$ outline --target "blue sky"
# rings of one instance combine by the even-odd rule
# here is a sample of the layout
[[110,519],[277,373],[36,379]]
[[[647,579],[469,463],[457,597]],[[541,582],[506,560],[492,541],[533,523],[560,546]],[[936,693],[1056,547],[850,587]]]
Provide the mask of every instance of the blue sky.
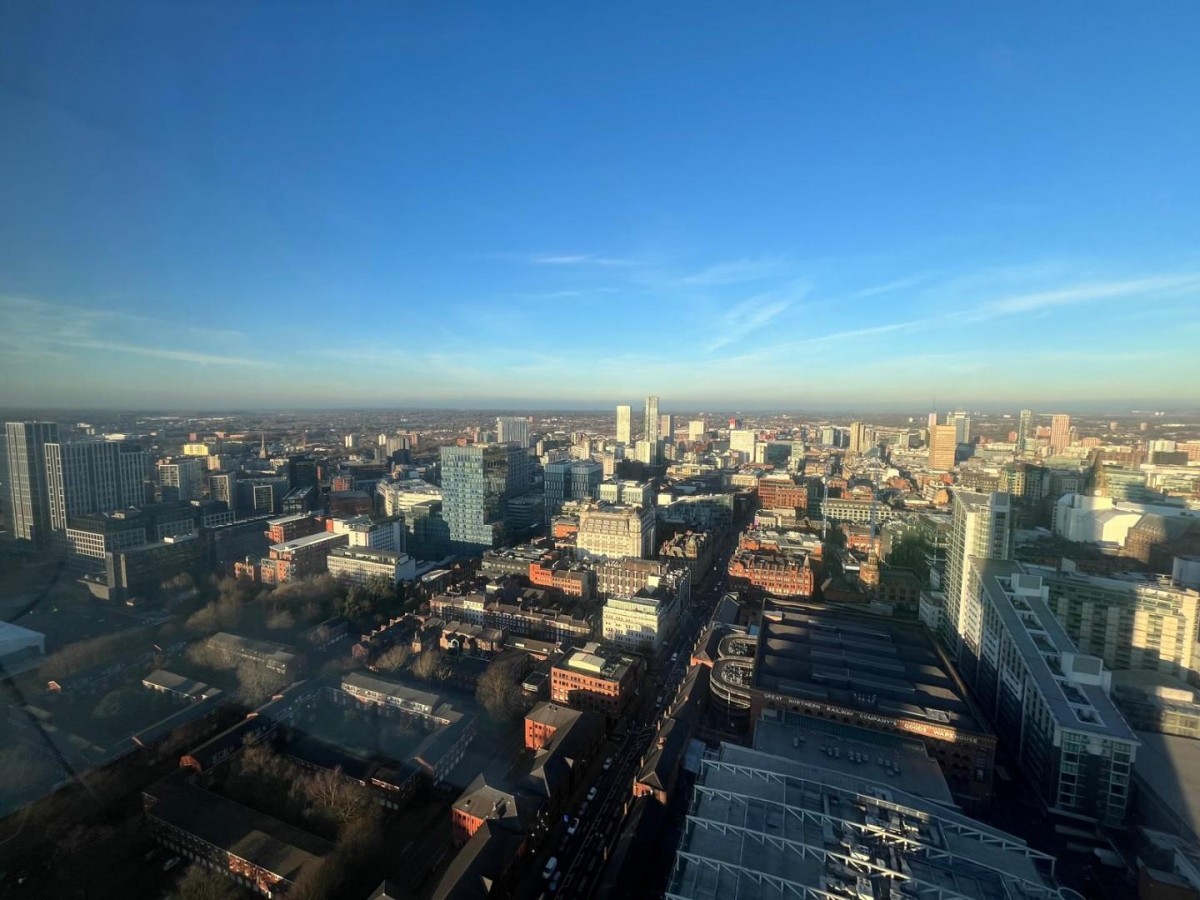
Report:
[[5,4],[0,25],[0,404],[61,406],[606,405],[659,393],[663,409],[711,406],[813,408],[951,405],[1196,400],[1200,371],[1200,72],[1198,3],[1097,4],[617,3],[591,4],[239,3]]

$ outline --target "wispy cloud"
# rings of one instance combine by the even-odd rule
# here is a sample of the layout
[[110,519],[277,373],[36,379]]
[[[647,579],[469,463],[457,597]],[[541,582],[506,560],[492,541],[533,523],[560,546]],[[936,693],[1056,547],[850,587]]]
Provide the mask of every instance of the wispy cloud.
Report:
[[782,260],[771,258],[748,258],[714,264],[693,274],[680,277],[679,284],[691,286],[722,286],[759,281],[784,275],[788,272],[788,267]]
[[855,292],[852,298],[860,300],[896,292],[930,282],[934,276],[930,273],[921,273],[900,278],[881,284],[868,287]]
[[610,256],[592,252],[590,253],[503,253],[490,254],[491,258],[529,264],[537,266],[562,267],[636,267],[645,264],[636,259]]
[[104,340],[61,340],[52,338],[50,342],[63,346],[117,353],[130,354],[207,365],[238,366],[260,368],[273,368],[274,364],[263,360],[246,357],[233,357],[190,350],[124,343]]
[[[214,339],[228,340],[240,336],[239,332],[179,325],[149,316],[119,310],[50,302],[21,296],[0,295],[0,330],[5,348],[19,348],[26,359],[31,353],[62,360],[79,355],[73,351],[86,350],[127,354],[207,365],[267,367],[273,364],[251,357],[240,357],[198,349],[162,346],[162,334],[183,333]],[[6,349],[4,357],[10,361],[15,357]]]
[[1200,274],[1177,274],[1146,277],[1138,279],[1092,282],[1056,289],[1013,295],[988,302],[976,310],[983,317],[1031,312],[1047,308],[1121,298],[1129,298],[1182,292],[1200,289]]
[[792,300],[782,298],[774,294],[748,298],[730,309],[720,318],[719,333],[707,344],[706,351],[711,352],[739,341],[767,325],[794,305]]

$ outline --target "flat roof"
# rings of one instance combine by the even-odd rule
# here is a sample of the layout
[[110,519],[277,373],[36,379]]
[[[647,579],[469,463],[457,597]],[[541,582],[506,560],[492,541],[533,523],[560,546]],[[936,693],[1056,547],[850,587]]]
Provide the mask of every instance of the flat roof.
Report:
[[1029,848],[1023,841],[928,800],[846,774],[839,774],[754,750],[723,744],[717,757],[702,760],[667,894],[691,900],[755,900],[800,895],[817,886],[827,891],[872,900],[895,896],[894,882],[907,882],[911,896],[939,893],[988,900],[999,898],[1058,898],[1058,889],[1052,877],[1053,858]]
[[968,564],[980,570],[981,580],[989,601],[1015,644],[1027,670],[1039,687],[1059,727],[1133,741],[1137,741],[1135,736],[1103,686],[1069,680],[1060,670],[1062,654],[1089,655],[1080,653],[1056,617],[1041,598],[1028,592],[1016,596],[1011,590],[1013,576],[1023,579],[1022,584],[1032,590],[1041,585],[1041,576],[1027,573],[1019,562],[1004,560],[981,560],[972,556]]
[[[268,519],[267,524],[271,526],[287,524],[313,518],[310,513],[298,513],[280,517]],[[294,491],[289,493],[296,493]]]
[[841,774],[846,774],[922,797],[950,808],[957,808],[942,770],[920,741],[786,712],[781,718],[764,717],[755,724],[752,749]]
[[203,698],[219,695],[221,691],[205,683],[162,669],[155,669],[143,679],[143,684],[149,687],[161,688],[190,697]]
[[398,682],[359,672],[345,675],[341,683],[363,690],[370,691],[386,696],[419,704],[433,710],[441,703],[439,695]]
[[298,538],[277,544],[271,545],[270,550],[278,552],[289,552],[315,545],[331,542],[344,542],[349,539],[345,533],[336,534],[331,532],[318,532],[318,533]]
[[857,616],[794,604],[767,601],[762,615],[756,652],[754,688],[880,715],[919,720],[968,732],[989,733],[962,693],[933,644],[920,628],[875,617]]

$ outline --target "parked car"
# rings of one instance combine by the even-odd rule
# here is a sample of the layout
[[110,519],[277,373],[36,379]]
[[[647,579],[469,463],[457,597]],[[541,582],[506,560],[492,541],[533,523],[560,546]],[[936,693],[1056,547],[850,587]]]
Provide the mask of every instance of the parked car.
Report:
[[590,801],[594,800],[597,794],[597,786],[592,786],[589,790],[587,794],[587,800]]
[[571,821],[567,830],[567,834],[570,836],[574,836],[576,833],[580,824],[580,819],[577,817]]
[[558,888],[561,877],[561,871],[555,872],[549,883],[548,887],[549,893],[554,893]]
[[552,857],[547,861],[542,874],[543,879],[550,879],[557,869],[558,863],[557,857]]
[[166,861],[161,869],[165,872],[169,871],[179,864],[181,860],[178,856],[173,856]]
[[605,759],[603,766],[603,771],[609,771],[611,767],[614,759],[610,756]]

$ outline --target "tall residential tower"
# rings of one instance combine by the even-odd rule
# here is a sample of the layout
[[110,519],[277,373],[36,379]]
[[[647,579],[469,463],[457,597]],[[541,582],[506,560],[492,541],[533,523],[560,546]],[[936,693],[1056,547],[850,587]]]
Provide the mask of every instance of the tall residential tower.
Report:
[[49,422],[6,422],[8,509],[12,537],[41,545],[48,540],[51,529],[49,495],[46,470],[46,445],[59,441],[58,424]]

